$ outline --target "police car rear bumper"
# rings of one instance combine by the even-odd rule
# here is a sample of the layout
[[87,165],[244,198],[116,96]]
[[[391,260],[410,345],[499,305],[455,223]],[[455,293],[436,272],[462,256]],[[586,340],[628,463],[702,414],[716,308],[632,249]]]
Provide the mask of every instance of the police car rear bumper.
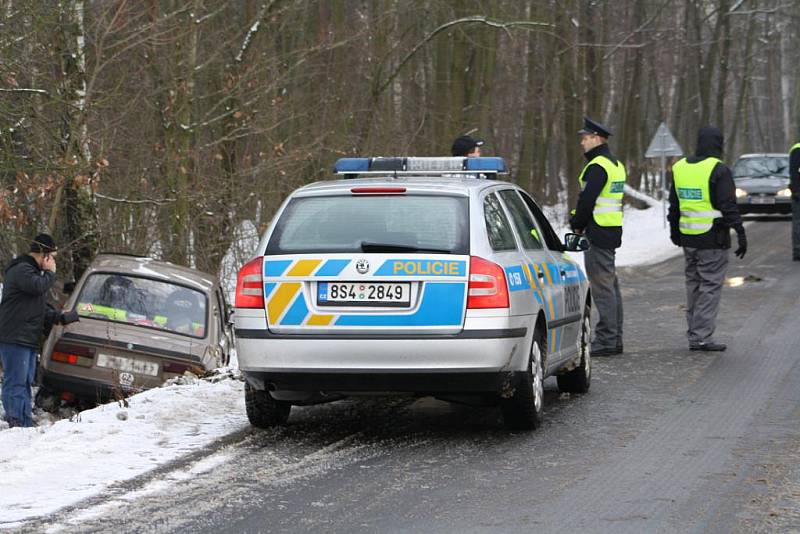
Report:
[[339,393],[402,392],[420,394],[461,393],[498,393],[514,384],[515,376],[521,371],[487,372],[446,372],[388,373],[384,372],[356,373],[310,372],[245,372],[246,379],[258,389],[282,392],[326,392]]
[[[337,389],[351,383],[362,384],[360,391],[421,391],[415,387],[409,389],[405,384],[436,382],[444,387],[448,383],[473,382],[477,385],[466,390],[493,390],[497,386],[488,378],[497,378],[498,374],[525,370],[527,366],[531,332],[527,327],[490,330],[466,330],[457,334],[382,335],[378,334],[275,334],[265,330],[235,330],[239,366],[246,376],[258,377],[273,383],[280,389],[327,389],[314,383],[344,382]],[[440,391],[466,391],[460,386],[454,389],[446,387]]]

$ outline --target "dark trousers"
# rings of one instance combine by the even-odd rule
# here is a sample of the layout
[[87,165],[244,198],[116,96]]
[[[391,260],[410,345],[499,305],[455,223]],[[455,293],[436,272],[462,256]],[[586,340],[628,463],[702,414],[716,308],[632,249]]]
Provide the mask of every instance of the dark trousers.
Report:
[[792,198],[792,256],[794,260],[800,260],[800,198]]
[[687,336],[690,345],[713,342],[713,338],[722,290],[728,266],[728,249],[701,249],[684,247],[687,302],[686,316],[688,325]]
[[37,364],[37,349],[21,345],[0,343],[0,355],[3,367],[2,402],[5,413],[5,419],[12,426],[18,426],[29,427],[34,425],[32,417],[32,387],[35,376]]
[[615,265],[615,249],[607,249],[591,246],[584,254],[586,272],[589,280],[592,296],[599,318],[594,331],[594,338],[591,345],[592,350],[605,349],[614,349],[622,346],[623,330],[623,307]]

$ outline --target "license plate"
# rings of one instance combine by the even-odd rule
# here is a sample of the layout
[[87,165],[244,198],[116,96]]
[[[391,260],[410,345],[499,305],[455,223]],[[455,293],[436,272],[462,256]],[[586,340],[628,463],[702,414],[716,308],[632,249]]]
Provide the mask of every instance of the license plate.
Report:
[[321,281],[318,285],[317,304],[321,306],[365,306],[388,307],[410,307],[411,283],[386,283],[380,282],[370,283],[354,282],[356,283],[342,282],[333,283]]
[[114,369],[125,372],[151,376],[158,376],[159,366],[157,363],[126,357],[100,353],[97,357],[97,366]]
[[770,196],[752,196],[751,199],[751,204],[775,204],[775,198]]

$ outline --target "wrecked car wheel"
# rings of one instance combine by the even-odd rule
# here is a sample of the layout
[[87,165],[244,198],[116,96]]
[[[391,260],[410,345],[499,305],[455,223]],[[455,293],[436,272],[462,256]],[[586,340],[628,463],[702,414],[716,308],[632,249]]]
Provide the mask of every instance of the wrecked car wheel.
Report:
[[515,430],[529,430],[538,428],[542,424],[543,418],[544,390],[543,386],[544,378],[544,371],[543,367],[545,346],[544,339],[538,327],[534,333],[527,369],[526,372],[518,374],[513,394],[508,398],[502,399],[501,406],[504,422],[507,428]]
[[590,312],[588,306],[584,313],[578,345],[580,360],[578,367],[566,373],[557,376],[557,381],[558,387],[561,392],[574,393],[585,393],[589,390],[591,381],[591,357],[589,347],[591,333]]
[[267,391],[254,389],[249,383],[245,382],[245,396],[246,412],[249,420],[252,425],[259,428],[269,428],[287,423],[291,408],[290,403],[273,399]]
[[53,392],[43,387],[40,387],[36,394],[34,401],[35,405],[45,411],[51,413],[55,413],[60,406],[61,402],[60,398]]

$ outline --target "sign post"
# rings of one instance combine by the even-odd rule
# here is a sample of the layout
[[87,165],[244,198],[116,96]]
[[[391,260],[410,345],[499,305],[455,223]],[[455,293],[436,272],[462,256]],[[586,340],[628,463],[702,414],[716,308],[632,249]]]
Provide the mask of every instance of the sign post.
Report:
[[663,225],[666,228],[666,204],[668,200],[668,193],[666,181],[666,158],[669,156],[682,156],[683,152],[681,148],[670,131],[665,122],[661,122],[645,154],[645,159],[660,158],[662,197]]

